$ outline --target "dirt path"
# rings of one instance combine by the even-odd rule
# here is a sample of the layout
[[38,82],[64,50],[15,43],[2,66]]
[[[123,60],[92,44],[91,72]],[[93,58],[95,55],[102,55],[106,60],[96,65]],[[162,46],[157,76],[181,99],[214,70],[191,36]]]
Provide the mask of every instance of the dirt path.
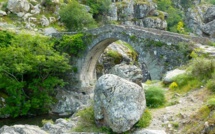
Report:
[[178,100],[178,104],[158,109],[152,109],[151,111],[153,119],[149,127],[147,128],[151,129],[160,130],[164,130],[168,133],[166,134],[178,134],[180,133],[180,129],[182,129],[184,122],[185,124],[188,120],[189,122],[189,117],[199,110],[198,109],[202,106],[203,102],[206,98],[208,93],[206,89],[201,88],[201,89],[194,90],[184,95],[177,95],[179,94],[172,95]]

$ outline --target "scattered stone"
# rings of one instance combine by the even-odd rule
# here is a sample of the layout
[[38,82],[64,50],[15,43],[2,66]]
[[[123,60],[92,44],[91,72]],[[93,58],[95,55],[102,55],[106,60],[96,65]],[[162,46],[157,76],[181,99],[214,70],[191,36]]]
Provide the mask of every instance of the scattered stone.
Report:
[[185,73],[187,71],[183,70],[175,69],[176,70],[172,70],[167,72],[165,77],[163,78],[163,82],[166,84],[173,82],[173,78],[177,76]]
[[16,125],[12,126],[4,126],[1,128],[0,129],[0,133],[3,134],[47,134],[47,132],[46,132],[38,127],[39,126],[29,125]]
[[142,88],[136,84],[119,77],[115,75],[110,74],[106,74],[99,78],[96,84],[94,98],[94,113],[97,125],[100,126],[107,126],[111,128],[114,132],[118,132],[119,133],[127,131],[140,119],[146,106],[145,96]]

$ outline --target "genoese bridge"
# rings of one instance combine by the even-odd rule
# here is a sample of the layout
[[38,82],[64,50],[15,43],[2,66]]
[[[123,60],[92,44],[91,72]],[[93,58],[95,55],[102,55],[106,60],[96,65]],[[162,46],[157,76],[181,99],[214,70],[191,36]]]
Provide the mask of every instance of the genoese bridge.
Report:
[[[105,25],[105,26],[94,29],[84,31],[84,41],[87,46],[87,48],[80,58],[76,61],[76,65],[78,69],[78,72],[76,77],[81,83],[80,87],[86,87],[91,85],[95,83],[96,77],[95,68],[97,61],[102,53],[103,53],[106,47],[113,42],[120,40],[124,41],[128,43],[140,54],[142,50],[143,51],[140,47],[145,45],[145,40],[149,40],[158,41],[166,44],[167,45],[171,45],[175,44],[176,45],[181,42],[192,43],[208,44],[210,41],[208,38],[192,36],[179,34],[161,30],[159,30],[151,28],[146,28],[135,26],[113,25]],[[70,32],[69,32],[66,32],[62,33],[55,33],[51,36],[57,37],[61,37],[62,35],[69,34],[75,34]]]

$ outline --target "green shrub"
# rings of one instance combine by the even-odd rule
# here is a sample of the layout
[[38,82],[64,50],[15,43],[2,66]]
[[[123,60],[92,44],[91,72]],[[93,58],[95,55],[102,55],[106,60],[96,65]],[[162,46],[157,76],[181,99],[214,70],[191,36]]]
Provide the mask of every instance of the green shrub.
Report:
[[86,46],[84,43],[82,37],[83,39],[83,34],[77,34],[73,35],[64,35],[62,39],[60,41],[56,46],[56,47],[59,51],[68,53],[71,56],[80,56],[81,52],[83,52],[85,50]]
[[156,108],[160,106],[164,105],[165,101],[165,99],[164,90],[158,87],[152,87],[154,86],[150,87],[145,91],[146,101],[147,106],[151,108]]
[[210,98],[207,102],[207,105],[208,107],[213,109],[214,107],[215,109],[215,97],[212,97],[214,98]]
[[6,47],[12,44],[11,43],[11,42],[14,37],[14,34],[6,31],[0,31],[0,47]]
[[149,110],[147,109],[146,108],[142,116],[138,122],[134,125],[134,127],[139,128],[145,128],[149,126],[151,122],[152,118],[152,117]]
[[215,61],[211,59],[201,58],[196,58],[192,60],[190,64],[191,75],[194,77],[196,77],[200,79],[208,79],[212,78],[212,75],[215,70]]
[[184,74],[180,75],[174,78],[174,81],[177,83],[178,87],[176,91],[180,93],[187,92],[192,89],[194,89],[200,87],[202,83],[200,80],[195,77],[191,76],[193,75],[187,74]]
[[84,28],[90,28],[95,26],[95,22],[91,14],[86,11],[86,7],[85,7],[77,2],[76,0],[70,0],[72,1],[68,3],[68,5],[62,7],[59,13],[61,18],[61,20],[69,30],[75,31],[78,30],[82,30]]
[[93,106],[91,106],[86,108],[82,110],[81,110],[76,113],[77,116],[80,116],[80,118],[76,127],[72,129],[72,131],[77,132],[98,132],[110,134],[114,132],[111,131],[111,129],[104,127],[97,127],[95,123],[94,112]]
[[206,87],[213,92],[215,92],[215,79],[210,79],[212,80],[207,81]]

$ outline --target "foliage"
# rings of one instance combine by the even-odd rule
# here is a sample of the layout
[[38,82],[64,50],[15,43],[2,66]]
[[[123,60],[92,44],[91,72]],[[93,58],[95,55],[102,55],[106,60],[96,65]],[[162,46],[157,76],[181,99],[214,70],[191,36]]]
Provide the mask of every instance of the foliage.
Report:
[[212,109],[214,109],[215,107],[215,97],[211,98],[207,101],[207,106]]
[[147,106],[151,108],[156,108],[160,106],[164,105],[165,101],[164,90],[158,87],[150,86],[152,87],[150,87],[145,91],[146,101]]
[[82,3],[89,6],[91,8],[90,12],[92,13],[94,18],[97,19],[100,17],[98,16],[102,16],[107,14],[111,4],[111,0],[82,0]]
[[77,2],[76,0],[71,0],[67,5],[62,7],[59,13],[61,18],[61,20],[65,25],[68,29],[73,31],[80,30],[84,29],[85,27],[88,28],[95,26],[95,22],[90,13],[88,13],[85,7]]
[[202,82],[198,79],[197,78],[192,76],[193,75],[187,74],[182,74],[174,78],[174,80],[177,84],[178,86],[177,90],[174,90],[180,93],[187,92],[192,89],[194,89],[201,86]]
[[178,84],[176,82],[173,82],[169,85],[169,89],[173,90],[178,88]]
[[178,32],[183,34],[184,32],[185,34],[184,28],[184,24],[181,20],[180,22],[178,22],[177,26],[177,30]]
[[142,116],[138,122],[134,125],[134,127],[139,128],[145,128],[150,125],[152,118],[150,111],[147,109],[146,108]]
[[89,106],[91,107],[88,107],[82,110],[80,110],[75,114],[80,117],[80,118],[76,127],[72,129],[72,131],[77,132],[100,132],[109,134],[114,133],[111,130],[105,127],[97,127],[94,120],[94,111],[93,106]]
[[11,41],[14,37],[13,33],[12,33],[5,31],[0,31],[0,47],[5,47],[11,45]]
[[81,52],[85,50],[86,46],[84,43],[82,37],[83,39],[83,34],[76,34],[74,35],[64,35],[62,39],[61,39],[56,46],[57,49],[62,52],[65,52],[72,56],[79,56]]
[[206,79],[204,80],[212,78],[212,75],[215,70],[215,61],[211,59],[203,58],[196,58],[192,60],[190,64],[191,75],[194,77],[196,77],[200,79]]
[[173,7],[173,4],[171,0],[157,0],[158,9],[162,11],[164,11],[168,13],[167,24],[168,22],[168,30],[173,32],[177,32],[177,27],[178,23],[182,20],[182,12],[180,10]]
[[208,89],[215,93],[215,79],[212,79],[208,81],[207,82],[206,86],[207,88]]
[[0,91],[5,93],[8,97],[6,99],[6,106],[0,109],[0,114],[8,114],[14,117],[30,114],[47,113],[52,103],[54,102],[52,97],[54,93],[54,87],[59,86],[63,86],[64,82],[59,78],[59,74],[66,71],[71,68],[68,64],[68,60],[63,52],[61,55],[53,49],[53,43],[49,39],[49,38],[37,36],[33,36],[25,34],[20,34],[9,40],[10,44],[0,47],[0,84]]

